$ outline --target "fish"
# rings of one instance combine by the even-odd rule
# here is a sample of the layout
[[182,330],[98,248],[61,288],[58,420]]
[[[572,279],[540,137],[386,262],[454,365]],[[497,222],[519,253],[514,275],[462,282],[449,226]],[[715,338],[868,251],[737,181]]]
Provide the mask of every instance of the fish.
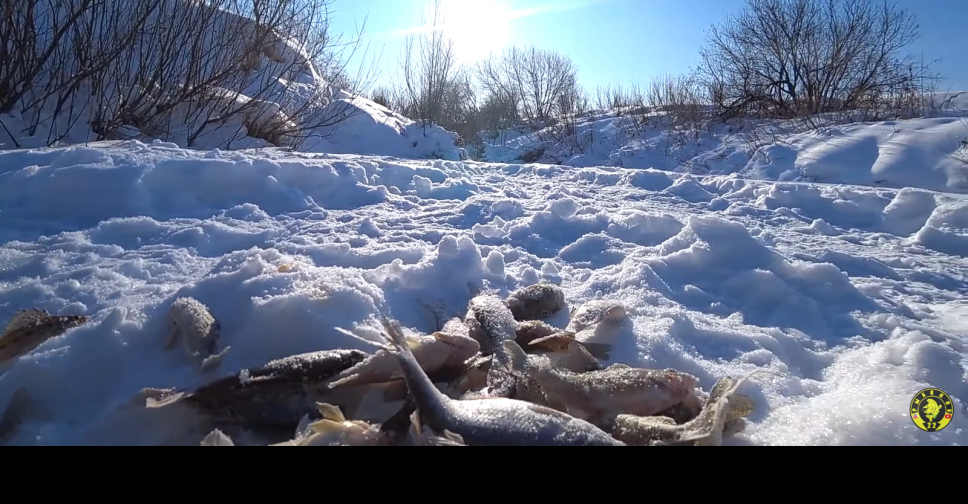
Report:
[[680,403],[694,391],[698,384],[698,379],[691,375],[670,369],[658,370],[634,368],[622,365],[614,365],[602,370],[576,373],[556,368],[549,359],[527,354],[514,341],[507,341],[503,344],[511,357],[513,370],[527,374],[535,380],[551,406],[600,426],[607,425],[619,414],[632,414],[640,416],[649,416]]
[[8,323],[0,337],[0,365],[5,364],[29,353],[47,341],[89,321],[89,317],[84,315],[52,315],[44,310],[31,308],[24,310],[18,311]]
[[170,326],[167,347],[170,351],[181,338],[186,353],[195,360],[201,370],[206,371],[211,370],[219,366],[231,347],[227,347],[221,351],[218,350],[221,333],[221,325],[204,304],[192,297],[179,297],[173,302],[168,311]]
[[414,357],[398,322],[383,317],[384,336],[395,351],[400,363],[408,389],[415,403],[422,422],[434,432],[449,432],[459,436],[467,446],[626,446],[606,432],[588,422],[550,408],[514,399],[498,398],[475,400],[454,400],[441,393],[433,384]]

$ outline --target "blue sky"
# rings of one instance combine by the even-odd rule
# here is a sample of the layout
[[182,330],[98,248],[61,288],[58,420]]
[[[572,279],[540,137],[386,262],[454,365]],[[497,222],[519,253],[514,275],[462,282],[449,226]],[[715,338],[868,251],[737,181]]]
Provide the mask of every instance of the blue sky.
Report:
[[[578,66],[582,84],[593,88],[598,85],[646,82],[656,75],[685,72],[698,63],[698,52],[709,26],[742,7],[744,0],[446,0],[450,20],[455,24],[459,54],[468,62],[504,46],[534,44],[542,48],[553,49],[571,57]],[[968,90],[968,34],[959,19],[964,11],[964,0],[899,0],[898,4],[916,14],[921,26],[921,40],[909,50],[916,54],[923,52],[925,60],[942,59],[933,68],[946,78],[940,85],[944,89]],[[426,0],[336,0],[333,29],[349,33],[369,13],[366,32],[370,43],[368,58],[382,53],[379,64],[384,80],[396,70],[405,30],[420,26],[420,14]]]

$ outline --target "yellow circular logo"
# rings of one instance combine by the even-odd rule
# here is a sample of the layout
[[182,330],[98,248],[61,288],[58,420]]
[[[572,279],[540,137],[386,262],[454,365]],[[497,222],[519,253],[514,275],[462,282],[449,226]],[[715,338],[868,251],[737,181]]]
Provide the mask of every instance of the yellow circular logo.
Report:
[[921,391],[914,397],[911,403],[911,417],[916,426],[925,432],[938,432],[946,428],[953,418],[954,408],[950,396],[942,390],[935,388],[929,388]]

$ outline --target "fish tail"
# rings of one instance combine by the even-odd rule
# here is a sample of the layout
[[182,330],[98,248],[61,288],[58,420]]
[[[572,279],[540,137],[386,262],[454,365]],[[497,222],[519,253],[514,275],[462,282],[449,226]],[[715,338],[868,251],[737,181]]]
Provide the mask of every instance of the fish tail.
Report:
[[526,367],[527,363],[527,355],[523,349],[513,340],[507,340],[502,343],[502,346],[508,358],[508,363],[511,368],[512,369],[520,371]]
[[433,428],[437,428],[437,420],[444,415],[446,397],[434,385],[416,360],[408,344],[407,339],[401,327],[397,321],[382,317],[382,323],[385,330],[384,336],[391,344],[398,359],[408,389],[424,422]]

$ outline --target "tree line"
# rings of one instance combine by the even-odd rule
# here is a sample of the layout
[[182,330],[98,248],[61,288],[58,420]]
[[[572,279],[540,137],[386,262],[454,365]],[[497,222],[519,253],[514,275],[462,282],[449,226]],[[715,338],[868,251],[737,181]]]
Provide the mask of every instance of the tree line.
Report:
[[[534,47],[512,47],[472,65],[458,65],[453,43],[440,30],[409,35],[400,64],[401,74],[395,81],[372,92],[371,99],[424,124],[436,124],[461,135],[464,141],[477,141],[478,132],[517,128],[548,131],[565,139],[574,132],[574,118],[597,108],[630,117],[625,126],[633,132],[661,119],[650,112],[662,112],[661,120],[693,129],[709,122],[725,122],[735,119],[797,119],[839,114],[856,121],[924,115],[926,97],[939,79],[922,58],[902,52],[919,38],[920,27],[915,15],[891,2],[868,0],[748,0],[743,8],[709,30],[700,54],[698,66],[686,75],[664,75],[643,86],[607,86],[589,90],[579,85],[579,69],[569,57],[556,51]],[[440,0],[435,0],[423,23],[440,27]]]
[[[331,0],[19,0],[2,2],[0,37],[0,142],[17,148],[20,137],[44,137],[49,146],[67,138],[77,125],[88,126],[92,140],[124,138],[132,127],[137,133],[191,147],[210,135],[219,135],[229,149],[235,140],[247,136],[294,148],[342,123],[358,110],[338,98],[362,94],[424,125],[435,124],[458,133],[465,142],[481,142],[480,132],[496,133],[517,127],[540,132],[550,141],[580,145],[576,124],[594,110],[609,110],[622,117],[621,128],[631,135],[660,121],[687,136],[712,123],[751,118],[806,119],[841,114],[854,120],[924,115],[926,95],[938,79],[922,59],[903,53],[918,39],[920,28],[914,15],[886,0],[748,0],[743,8],[709,30],[696,68],[687,74],[661,76],[644,85],[582,87],[576,62],[557,51],[536,47],[509,47],[473,65],[459,65],[453,42],[437,29],[407,36],[398,79],[370,92],[374,73],[363,66],[352,76],[346,64],[361,46],[362,30],[347,38],[330,33]],[[435,0],[424,21],[429,26],[442,26],[440,0]],[[303,81],[309,74],[330,85],[315,86]]]

